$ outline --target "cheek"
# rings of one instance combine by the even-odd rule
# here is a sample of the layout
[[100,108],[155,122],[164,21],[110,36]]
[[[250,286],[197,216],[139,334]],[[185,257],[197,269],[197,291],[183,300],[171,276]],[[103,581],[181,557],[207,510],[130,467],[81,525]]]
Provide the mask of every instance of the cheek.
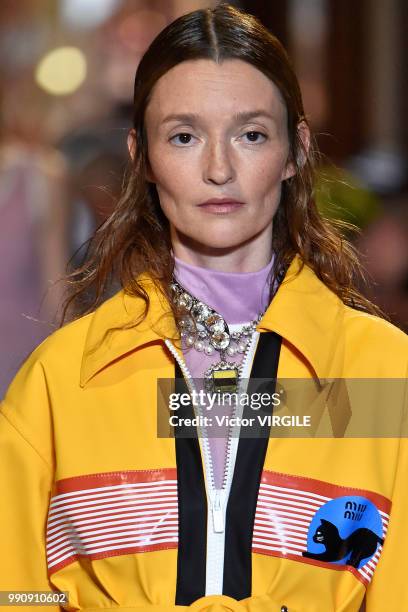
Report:
[[188,163],[179,157],[166,155],[159,148],[149,153],[149,163],[153,173],[153,177],[159,194],[162,193],[180,197],[187,185],[189,180],[192,180],[191,174]]
[[254,172],[254,184],[258,185],[260,191],[266,192],[272,190],[274,190],[281,185],[282,180],[286,165],[286,158],[284,155],[280,154],[264,160],[257,165],[256,170],[256,175]]
[[251,200],[254,204],[248,211],[252,216],[257,217],[260,224],[270,220],[275,214],[281,198],[282,182],[282,165],[277,167],[264,166],[263,168],[258,168],[256,173],[254,172],[249,178],[245,190],[245,194],[250,202]]
[[182,227],[189,222],[189,207],[187,203],[189,191],[178,172],[170,172],[161,170],[160,174],[157,178],[156,185],[156,189],[158,196],[161,209],[169,222],[177,227]]

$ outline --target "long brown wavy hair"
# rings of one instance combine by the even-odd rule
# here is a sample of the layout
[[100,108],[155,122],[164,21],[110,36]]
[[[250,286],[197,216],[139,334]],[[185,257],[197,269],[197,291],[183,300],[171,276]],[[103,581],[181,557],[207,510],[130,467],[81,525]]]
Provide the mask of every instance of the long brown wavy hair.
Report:
[[174,265],[171,249],[169,225],[162,212],[155,185],[147,181],[146,174],[148,151],[144,120],[145,112],[155,83],[171,68],[186,60],[207,59],[219,63],[227,59],[239,59],[249,63],[269,78],[279,89],[286,104],[288,121],[289,160],[296,168],[296,175],[283,182],[281,199],[273,224],[273,249],[275,253],[274,273],[281,279],[296,253],[344,303],[355,308],[378,314],[379,310],[363,296],[358,288],[364,275],[357,253],[344,236],[345,224],[336,224],[323,218],[317,208],[313,198],[316,149],[314,145],[306,152],[299,134],[299,124],[306,121],[299,83],[287,54],[280,42],[253,16],[223,2],[215,8],[196,10],[177,19],[166,27],[152,42],[139,63],[135,77],[133,130],[136,141],[136,153],[125,174],[121,195],[113,213],[97,230],[89,243],[85,263],[67,276],[71,295],[66,299],[62,322],[68,314],[78,316],[91,312],[105,299],[107,290],[113,280],[129,294],[142,298],[145,306],[141,321],[149,309],[149,298],[139,279],[142,272],[150,275],[171,303],[170,286]]

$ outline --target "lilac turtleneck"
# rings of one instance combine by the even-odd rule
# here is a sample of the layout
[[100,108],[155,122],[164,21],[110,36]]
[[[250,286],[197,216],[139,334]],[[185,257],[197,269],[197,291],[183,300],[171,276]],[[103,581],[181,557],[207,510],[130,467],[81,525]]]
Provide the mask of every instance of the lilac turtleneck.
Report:
[[175,257],[175,266],[174,273],[179,283],[195,297],[214,309],[225,319],[228,324],[241,324],[256,319],[260,313],[264,311],[269,303],[270,286],[268,280],[273,264],[274,258],[263,268],[257,272],[241,273],[223,272],[188,264]]
[[[265,311],[269,304],[270,288],[270,276],[273,263],[273,257],[268,265],[256,272],[244,273],[237,273],[223,272],[188,264],[175,257],[174,275],[177,280],[189,293],[215,310],[224,318],[228,325],[247,324]],[[215,488],[222,488],[225,465],[227,441],[227,427],[222,431],[221,426],[217,432],[217,437],[210,437],[209,442],[213,468]],[[213,364],[220,361],[220,354],[216,351],[210,356],[192,349],[183,350],[185,362],[191,374],[194,379],[202,379],[206,370]],[[240,364],[243,359],[243,355],[238,353],[232,357],[228,357],[228,361]],[[222,414],[230,414],[230,409],[224,407]]]

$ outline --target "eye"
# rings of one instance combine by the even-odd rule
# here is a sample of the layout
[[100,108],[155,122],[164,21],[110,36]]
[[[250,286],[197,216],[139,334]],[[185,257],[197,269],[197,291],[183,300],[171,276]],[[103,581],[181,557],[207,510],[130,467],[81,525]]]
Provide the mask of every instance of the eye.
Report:
[[191,139],[194,138],[190,133],[179,133],[170,138],[170,142],[173,142],[175,139],[180,138],[179,142],[177,144],[175,141],[176,146],[180,146],[187,145],[191,143]]
[[248,136],[249,142],[253,144],[260,144],[259,137],[260,136],[265,140],[261,141],[263,142],[267,139],[267,135],[259,131],[252,130],[245,133],[244,136]]

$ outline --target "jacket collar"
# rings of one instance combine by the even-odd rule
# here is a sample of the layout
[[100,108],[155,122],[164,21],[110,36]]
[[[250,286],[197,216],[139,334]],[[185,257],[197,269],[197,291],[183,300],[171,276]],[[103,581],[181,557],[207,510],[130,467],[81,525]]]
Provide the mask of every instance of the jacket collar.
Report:
[[165,298],[153,280],[146,275],[142,275],[139,280],[149,298],[149,309],[144,320],[136,326],[132,325],[143,315],[145,302],[140,298],[128,295],[122,290],[117,293],[97,308],[91,316],[91,321],[86,337],[80,372],[80,384],[82,388],[96,374],[111,363],[145,345],[153,342],[160,343],[165,338],[179,338],[178,333],[170,307]]
[[323,384],[328,376],[337,377],[341,371],[344,355],[344,338],[343,329],[346,307],[338,296],[331,291],[316,275],[310,267],[303,265],[300,257],[296,256],[289,267],[285,277],[264,316],[256,329],[276,332],[306,358],[319,381]]
[[[258,326],[259,331],[275,331],[304,356],[319,379],[323,381],[333,369],[333,357],[341,358],[342,352],[338,350],[345,307],[339,298],[325,286],[307,266],[302,267],[300,258],[296,256],[292,262],[283,281]],[[129,327],[143,313],[144,303],[141,299],[125,294],[123,290],[105,302],[92,314],[81,365],[80,382],[82,388],[98,372],[113,362],[149,343],[162,343],[164,338],[177,338],[178,334],[169,305],[152,279],[145,275],[140,280],[150,299],[150,307],[146,317],[137,327]]]

